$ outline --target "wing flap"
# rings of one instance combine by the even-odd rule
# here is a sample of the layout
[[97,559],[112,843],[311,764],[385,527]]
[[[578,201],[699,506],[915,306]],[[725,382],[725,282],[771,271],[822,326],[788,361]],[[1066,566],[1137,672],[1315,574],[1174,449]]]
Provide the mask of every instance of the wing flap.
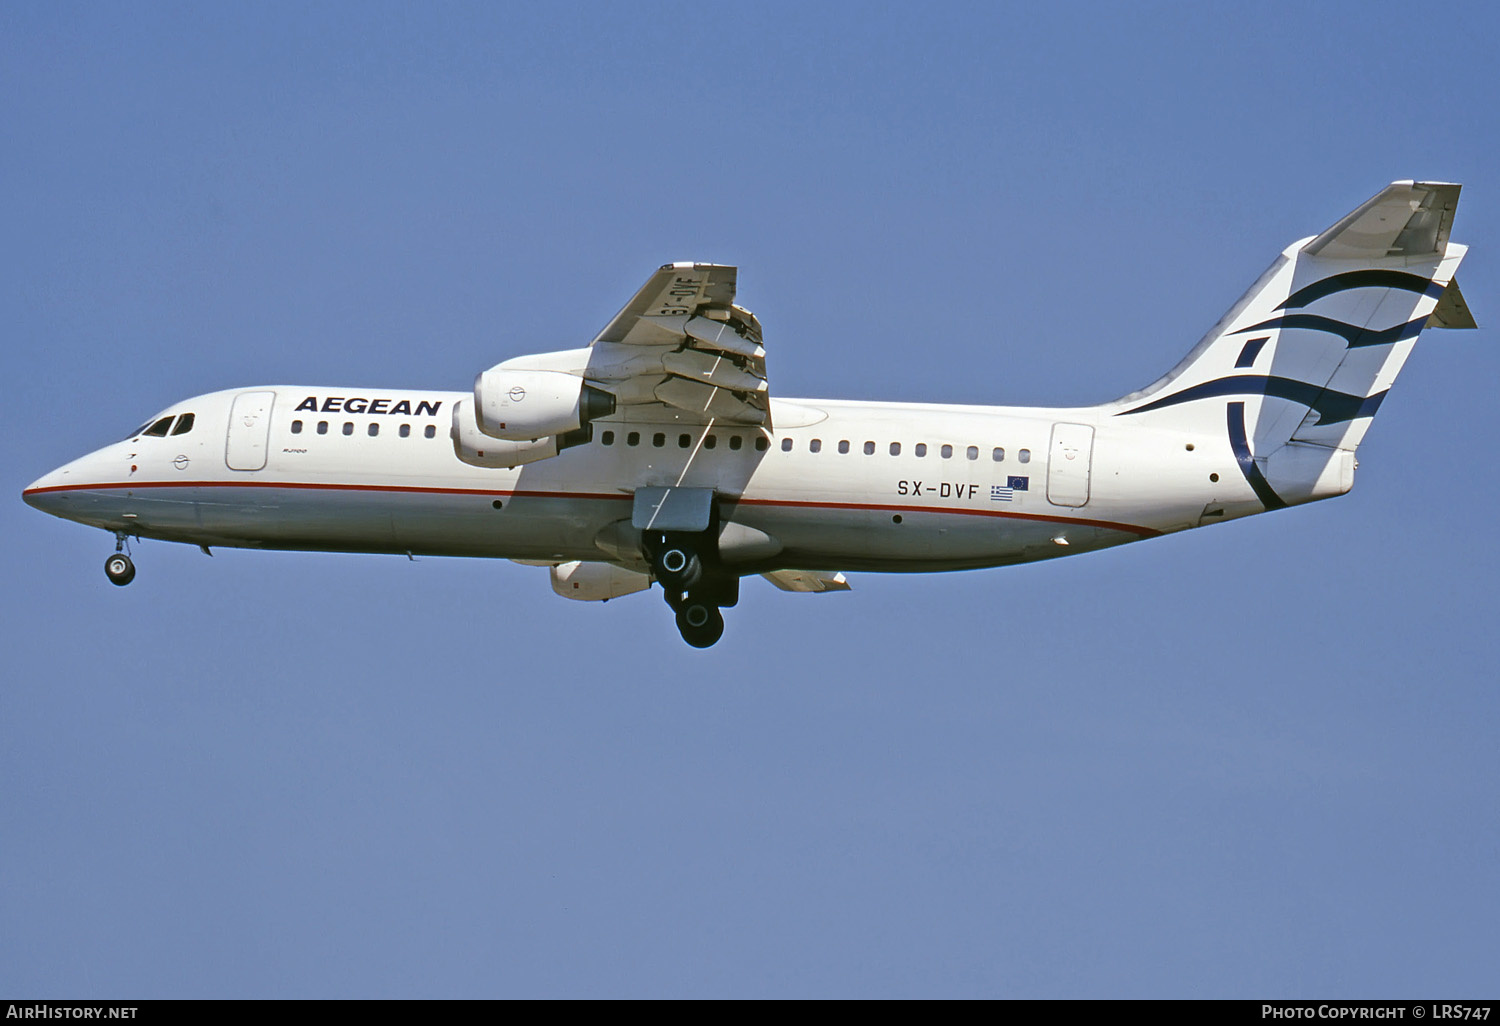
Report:
[[745,392],[763,393],[767,391],[767,382],[763,376],[742,368],[725,354],[708,352],[691,348],[670,353],[663,357],[663,367],[670,374],[717,388]]
[[722,420],[740,424],[761,425],[768,421],[768,412],[742,395],[729,390],[673,376],[655,387],[653,394],[659,401],[689,413],[699,415],[705,420]]
[[[700,316],[689,319],[684,326],[684,332],[710,349],[737,354],[751,360],[763,359],[765,354],[763,347],[750,338],[741,335],[731,327],[727,319],[719,320]],[[752,334],[756,340],[760,335],[759,326],[753,315],[739,307],[731,307],[744,321],[754,322],[755,328]]]

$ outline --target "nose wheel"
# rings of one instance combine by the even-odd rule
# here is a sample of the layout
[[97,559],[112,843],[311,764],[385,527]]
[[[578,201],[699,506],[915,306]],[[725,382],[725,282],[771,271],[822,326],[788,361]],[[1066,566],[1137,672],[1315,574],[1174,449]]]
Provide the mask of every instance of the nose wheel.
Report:
[[134,579],[136,572],[133,562],[128,555],[118,552],[106,558],[105,567],[105,573],[110,582],[117,586],[126,586]]

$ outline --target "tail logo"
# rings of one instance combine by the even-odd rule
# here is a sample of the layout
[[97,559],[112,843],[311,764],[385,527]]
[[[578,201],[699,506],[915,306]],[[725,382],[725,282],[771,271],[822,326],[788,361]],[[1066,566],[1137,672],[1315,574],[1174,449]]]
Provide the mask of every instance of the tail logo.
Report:
[[1227,430],[1232,451],[1243,475],[1267,511],[1284,508],[1288,505],[1272,488],[1255,460],[1249,445],[1244,402],[1227,403]]
[[[1116,415],[1123,415],[1147,412],[1201,399],[1233,395],[1277,397],[1301,404],[1317,412],[1320,424],[1326,425],[1374,415],[1386,395],[1385,391],[1367,397],[1339,392],[1294,379],[1265,375],[1231,375],[1196,384]],[[1300,312],[1284,313],[1227,333],[1231,336],[1271,330],[1296,329],[1331,333],[1344,339],[1348,350],[1394,343],[1417,337],[1428,322],[1429,314],[1386,329],[1374,330],[1325,316]],[[1301,288],[1275,307],[1276,311],[1300,309],[1330,295],[1361,288],[1396,289],[1433,298],[1441,297],[1447,285],[1420,275],[1388,269],[1360,269],[1332,275]],[[1235,369],[1250,369],[1271,337],[1266,336],[1247,340],[1236,359]]]
[[1440,298],[1445,286],[1418,275],[1400,271],[1376,269],[1362,269],[1334,275],[1320,280],[1302,288],[1276,307],[1276,309],[1295,309],[1302,308],[1317,300],[1339,292],[1368,287],[1393,288],[1426,295],[1432,298]]
[[1384,330],[1373,331],[1330,318],[1312,314],[1284,314],[1245,328],[1238,329],[1230,334],[1286,328],[1300,329],[1327,332],[1344,338],[1349,348],[1359,348],[1396,342],[1416,337],[1427,322],[1428,314],[1413,320]]
[[1320,425],[1337,423],[1375,414],[1386,396],[1386,390],[1366,398],[1339,392],[1293,379],[1266,375],[1234,375],[1220,378],[1183,389],[1178,392],[1119,414],[1131,415],[1182,404],[1200,399],[1234,395],[1275,397],[1298,403],[1317,411]]

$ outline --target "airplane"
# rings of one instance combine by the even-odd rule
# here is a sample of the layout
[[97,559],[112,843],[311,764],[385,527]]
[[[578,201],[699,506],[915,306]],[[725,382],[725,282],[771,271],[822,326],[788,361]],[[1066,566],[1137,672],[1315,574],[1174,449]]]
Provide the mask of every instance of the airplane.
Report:
[[174,403],[125,437],[48,473],[23,490],[24,501],[48,513],[113,532],[117,544],[104,569],[116,586],[133,580],[132,537],[229,547],[502,558],[549,568],[553,590],[566,598],[599,602],[661,586],[684,641],[701,649],[719,641],[742,578],[759,574],[784,591],[848,591],[848,572],[927,572],[997,567],[1086,552],[1345,494],[1352,488],[1356,450],[1423,328],[1475,328],[1454,276],[1467,247],[1449,241],[1460,185],[1399,180],[1320,234],[1291,244],[1173,370],[1145,388],[1099,406],[1058,408],[892,403],[771,397],[760,321],[736,303],[736,267],[679,262],[662,266],[587,347],[509,359],[479,374],[471,392],[277,385],[219,391]]

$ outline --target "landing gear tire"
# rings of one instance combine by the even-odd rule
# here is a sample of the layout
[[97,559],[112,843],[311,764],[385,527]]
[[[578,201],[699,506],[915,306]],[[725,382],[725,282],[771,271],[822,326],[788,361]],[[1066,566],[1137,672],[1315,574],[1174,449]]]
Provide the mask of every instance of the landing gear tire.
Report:
[[683,591],[689,590],[701,579],[703,571],[702,560],[695,550],[685,545],[677,544],[668,544],[655,554],[654,569],[657,577],[668,590]]
[[724,632],[724,622],[722,614],[716,606],[690,598],[681,604],[676,613],[676,623],[685,642],[696,648],[707,648],[716,643]]
[[117,586],[126,586],[135,578],[136,570],[130,557],[122,553],[115,553],[107,558],[105,565],[105,573],[111,583]]

